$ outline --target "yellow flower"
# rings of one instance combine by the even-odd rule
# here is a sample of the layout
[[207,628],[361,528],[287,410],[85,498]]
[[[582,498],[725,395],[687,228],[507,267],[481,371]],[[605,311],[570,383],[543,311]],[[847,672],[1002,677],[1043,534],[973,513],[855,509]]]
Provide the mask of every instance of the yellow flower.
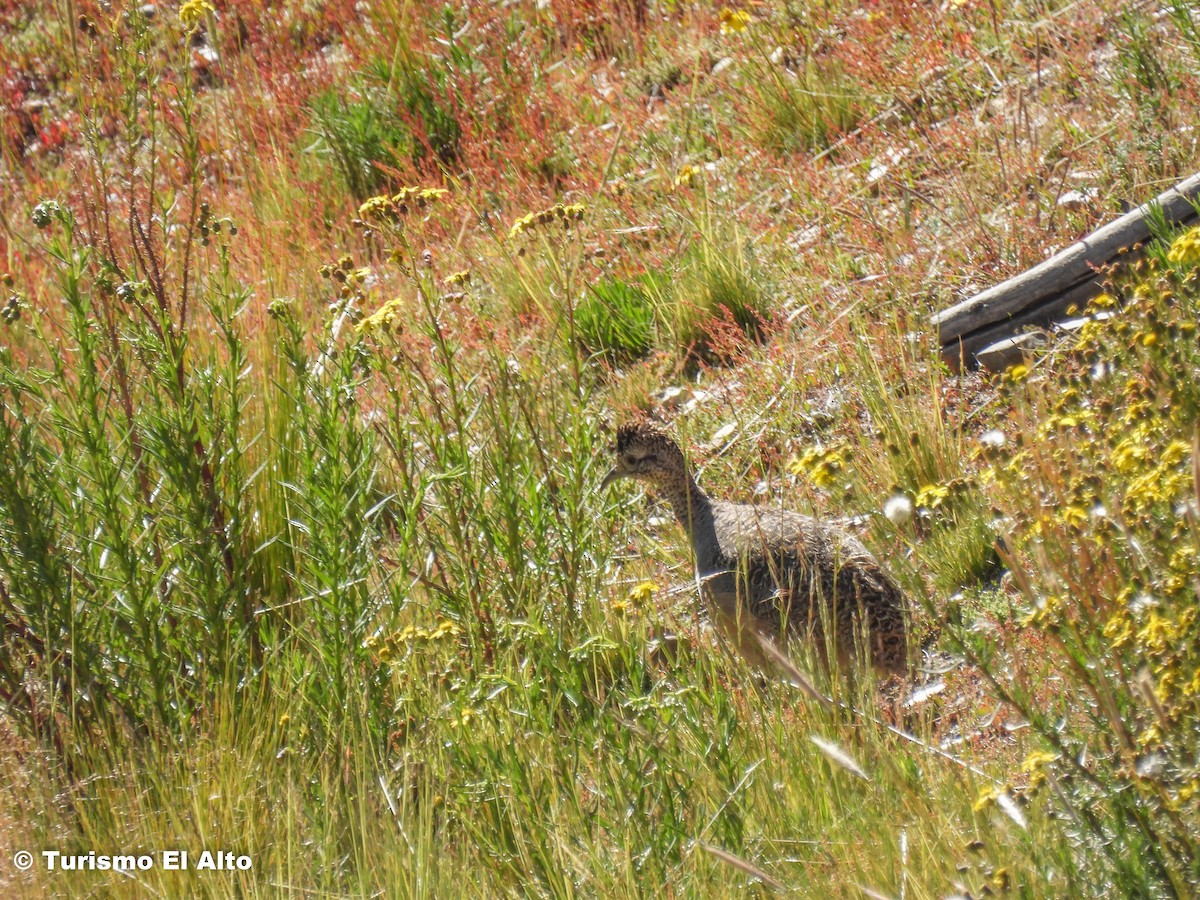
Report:
[[1184,695],[1189,698],[1195,698],[1200,697],[1200,669],[1195,671],[1191,680],[1183,689]]
[[1088,514],[1086,510],[1079,506],[1073,505],[1069,505],[1060,512],[1060,521],[1069,528],[1076,529],[1082,529],[1088,520]]
[[359,334],[388,334],[393,330],[393,326],[404,319],[404,304],[399,297],[386,303],[375,312],[358,323],[356,329]]
[[979,795],[973,806],[974,812],[981,812],[985,810],[995,803],[998,797],[1005,792],[1005,788],[1002,786],[985,788]]
[[458,635],[461,630],[457,624],[451,620],[443,619],[438,624],[433,630],[428,633],[428,637],[435,640],[448,635]]
[[692,165],[685,165],[678,173],[674,180],[674,186],[679,187],[686,187],[691,186],[698,180],[698,172]]
[[1137,640],[1141,647],[1152,652],[1159,653],[1165,652],[1173,646],[1178,636],[1173,621],[1151,609],[1144,626],[1137,632]]
[[280,716],[278,724],[280,728],[286,728],[290,722],[290,714],[285,713]]
[[1009,871],[1002,867],[995,870],[991,879],[991,886],[996,893],[1006,893],[1010,890],[1012,880]]
[[422,208],[440,199],[449,193],[448,189],[436,188],[405,187],[391,197],[392,203],[396,205],[401,213],[407,212],[407,207],[412,204]]
[[1110,618],[1106,624],[1103,633],[1115,649],[1120,649],[1128,645],[1133,640],[1134,634],[1129,616],[1123,612],[1119,612]]
[[1149,472],[1131,481],[1126,493],[1124,506],[1126,510],[1138,515],[1147,514],[1155,505],[1175,500],[1184,486],[1185,479],[1182,473],[1170,471],[1169,467],[1159,465]]
[[450,274],[444,280],[444,284],[450,287],[469,284],[471,278],[471,274],[469,270],[461,270]]
[[920,487],[915,498],[915,503],[918,508],[937,509],[950,497],[950,490],[948,486],[939,484],[931,484]]
[[527,213],[514,221],[509,234],[510,238],[515,237],[521,234],[532,227],[535,217],[535,213]]
[[647,580],[636,584],[623,599],[615,601],[611,604],[613,610],[619,614],[623,615],[635,610],[649,601],[658,588],[655,582]]
[[389,214],[391,207],[391,202],[389,198],[381,195],[377,195],[370,198],[359,206],[359,217],[365,219],[377,218],[382,218]]
[[1051,594],[1046,596],[1035,611],[1025,618],[1022,624],[1027,627],[1031,625],[1042,627],[1051,627],[1057,618],[1057,614],[1064,604],[1062,595]]
[[569,228],[572,221],[577,221],[582,219],[586,209],[585,203],[579,202],[570,205],[556,204],[552,207],[523,215],[514,222],[510,229],[509,237],[513,238],[538,227],[550,224],[556,221],[561,221],[565,228]]
[[723,34],[743,32],[754,20],[753,16],[745,10],[733,10],[726,8],[721,11],[720,18],[720,29]]
[[1165,467],[1173,467],[1178,465],[1188,458],[1191,452],[1191,448],[1186,442],[1179,440],[1175,440],[1170,443],[1161,454],[1160,459],[1161,465]]
[[815,485],[824,488],[830,487],[838,480],[838,476],[844,471],[850,455],[849,448],[843,445],[827,447],[816,445],[805,449],[799,456],[788,461],[787,468],[792,474],[805,477]]
[[391,196],[377,195],[372,197],[359,206],[359,217],[364,220],[380,222],[395,222],[410,212],[412,208],[423,209],[448,194],[448,189],[438,188],[404,187]]
[[1177,264],[1193,266],[1200,263],[1200,227],[1194,227],[1173,242],[1168,252],[1168,261]]
[[1150,456],[1149,448],[1144,444],[1144,437],[1136,436],[1124,439],[1114,450],[1111,457],[1114,468],[1120,473],[1129,474]]
[[1023,364],[1017,364],[1010,367],[1003,373],[1002,380],[1009,383],[1016,384],[1026,379],[1030,373],[1029,367]]
[[1054,753],[1045,751],[1035,751],[1026,758],[1021,767],[1022,771],[1026,773],[1033,773],[1043,768],[1048,764],[1058,760],[1058,755]]
[[629,593],[629,599],[637,603],[644,603],[651,599],[651,598],[658,588],[655,582],[647,580],[639,583],[633,587]]
[[1196,568],[1198,553],[1194,546],[1183,546],[1178,548],[1173,552],[1168,564],[1169,568],[1175,572],[1192,575],[1198,574]]
[[1162,734],[1158,724],[1151,724],[1137,735],[1136,740],[1139,745],[1143,747],[1150,747],[1162,744]]
[[215,6],[207,0],[187,0],[180,7],[178,14],[180,20],[184,27],[190,29],[194,27],[207,15],[216,12]]

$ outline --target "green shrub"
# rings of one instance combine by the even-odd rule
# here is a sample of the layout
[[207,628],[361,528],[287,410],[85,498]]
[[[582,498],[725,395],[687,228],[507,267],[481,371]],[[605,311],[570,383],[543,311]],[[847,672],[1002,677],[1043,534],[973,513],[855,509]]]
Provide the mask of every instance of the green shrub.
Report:
[[724,347],[726,331],[732,330],[737,339],[759,340],[764,336],[771,313],[770,291],[763,273],[755,262],[749,246],[732,227],[721,226],[708,222],[707,227],[676,263],[674,276],[669,287],[658,288],[665,302],[659,305],[670,312],[666,315],[678,347],[694,357],[708,361],[720,361],[728,347]]
[[753,87],[751,91],[750,129],[761,146],[780,154],[788,154],[824,150],[838,136],[854,128],[862,118],[866,102],[860,90],[834,67],[827,65],[823,67],[808,59],[795,70],[760,58],[753,68]]
[[655,281],[651,275],[633,282],[609,278],[589,287],[588,293],[575,312],[575,325],[579,340],[586,353],[614,362],[625,362],[648,355],[653,346],[655,326],[655,308],[652,298],[646,289],[646,284]]
[[462,128],[455,111],[456,94],[455,85],[459,76],[466,76],[472,68],[470,57],[459,43],[452,43],[447,56],[419,59],[410,49],[402,48],[393,59],[377,59],[368,66],[365,73],[369,81],[385,92],[397,115],[406,123],[410,136],[409,145],[411,162],[416,165],[428,160],[430,153],[438,163],[449,165],[458,160]]
[[329,157],[351,193],[360,200],[377,193],[386,180],[383,168],[407,163],[420,168],[425,164],[452,165],[459,157],[463,129],[457,115],[459,78],[469,78],[475,66],[466,48],[453,38],[454,22],[447,11],[445,55],[420,56],[404,41],[391,57],[375,57],[366,64],[351,83],[355,86],[348,93],[331,90],[317,96],[312,105],[313,124],[319,138],[315,150]]
[[312,149],[329,160],[351,194],[360,201],[376,193],[387,179],[380,165],[393,166],[412,152],[412,140],[407,128],[396,114],[386,93],[376,90],[357,96],[348,96],[332,89],[315,97],[312,107],[313,122],[318,138]]

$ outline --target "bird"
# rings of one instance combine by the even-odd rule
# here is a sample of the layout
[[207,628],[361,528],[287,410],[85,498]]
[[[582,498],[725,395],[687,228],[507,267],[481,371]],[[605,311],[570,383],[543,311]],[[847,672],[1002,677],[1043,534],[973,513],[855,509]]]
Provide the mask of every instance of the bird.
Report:
[[[702,593],[718,631],[751,666],[770,672],[774,655],[794,637],[811,640],[824,664],[828,666],[827,636],[843,669],[858,658],[864,626],[870,663],[883,675],[908,673],[908,649],[905,595],[863,544],[838,524],[786,510],[712,499],[694,480],[680,446],[665,432],[646,422],[630,422],[619,427],[614,448],[615,465],[601,482],[601,492],[617,480],[629,478],[647,483],[670,503],[677,520],[689,536]],[[776,647],[775,653],[763,652],[764,641]]]

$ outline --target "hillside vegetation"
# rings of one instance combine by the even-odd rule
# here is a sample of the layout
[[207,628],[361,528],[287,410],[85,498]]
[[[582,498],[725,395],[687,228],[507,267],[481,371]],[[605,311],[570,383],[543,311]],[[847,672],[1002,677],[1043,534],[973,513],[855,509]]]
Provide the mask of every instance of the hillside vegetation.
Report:
[[[0,893],[15,896],[430,896],[1194,897],[1200,889],[1200,229],[1158,238],[1114,270],[1079,328],[1000,377],[944,368],[929,314],[1029,266],[1198,168],[1200,13],[1188,0],[1114,6],[1099,0],[691,4],[629,0],[462,2],[0,2],[0,276]],[[762,678],[721,646],[700,607],[685,539],[664,505],[632,485],[599,492],[617,423],[650,416],[679,437],[709,494],[847,519],[912,598],[915,673],[906,681],[823,671],[810,648],[793,646],[797,679]],[[40,852],[156,854],[226,850],[253,860],[244,871],[47,872]]]

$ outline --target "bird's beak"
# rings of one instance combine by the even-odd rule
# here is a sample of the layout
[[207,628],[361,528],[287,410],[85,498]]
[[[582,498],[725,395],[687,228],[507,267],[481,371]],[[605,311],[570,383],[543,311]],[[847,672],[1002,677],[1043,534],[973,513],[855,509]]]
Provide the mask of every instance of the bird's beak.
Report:
[[609,471],[602,481],[598,491],[602,492],[613,482],[621,478],[625,474],[617,468],[614,468],[610,471]]

